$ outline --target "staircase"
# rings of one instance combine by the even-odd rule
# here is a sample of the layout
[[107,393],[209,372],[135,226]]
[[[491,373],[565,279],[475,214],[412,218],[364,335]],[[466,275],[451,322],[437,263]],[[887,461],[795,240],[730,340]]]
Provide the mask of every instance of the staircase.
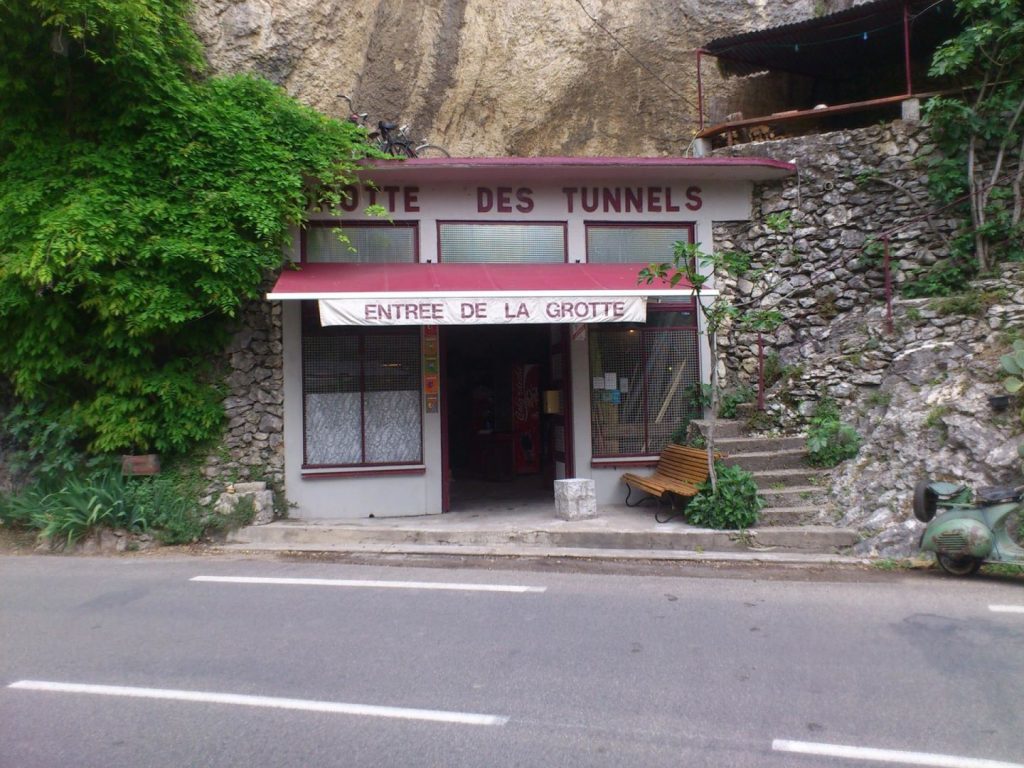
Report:
[[[745,434],[745,421],[719,419],[715,426],[715,449],[726,455],[725,463],[742,467],[752,473],[765,503],[760,515],[759,526],[813,526],[833,524],[839,517],[831,502],[828,470],[815,469],[806,463],[805,436],[759,437]],[[702,434],[707,434],[707,421],[697,421],[696,425]]]

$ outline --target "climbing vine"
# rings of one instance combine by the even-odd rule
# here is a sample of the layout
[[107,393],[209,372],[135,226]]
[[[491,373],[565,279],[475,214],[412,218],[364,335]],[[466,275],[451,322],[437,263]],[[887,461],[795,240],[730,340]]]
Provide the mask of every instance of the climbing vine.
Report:
[[268,274],[280,267],[291,227],[302,222],[308,207],[335,200],[368,150],[362,130],[353,125],[331,120],[297,103],[271,83],[251,76],[209,77],[205,72],[200,44],[189,26],[187,0],[24,0],[0,5],[0,339],[0,375],[8,379],[19,402],[32,403],[42,422],[62,422],[91,453],[154,450],[177,454],[218,433],[222,419],[221,398],[212,366],[241,303],[257,296]]

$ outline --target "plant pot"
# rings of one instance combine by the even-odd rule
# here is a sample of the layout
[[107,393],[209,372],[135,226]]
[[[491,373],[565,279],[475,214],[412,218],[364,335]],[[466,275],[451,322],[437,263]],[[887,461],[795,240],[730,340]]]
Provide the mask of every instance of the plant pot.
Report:
[[140,455],[122,455],[122,474],[128,476],[147,476],[159,474],[160,470],[160,458],[158,454],[144,454]]

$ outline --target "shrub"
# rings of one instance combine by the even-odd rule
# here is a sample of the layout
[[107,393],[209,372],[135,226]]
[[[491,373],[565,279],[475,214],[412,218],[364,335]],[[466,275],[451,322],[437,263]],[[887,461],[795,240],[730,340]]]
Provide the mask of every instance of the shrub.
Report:
[[699,492],[686,507],[687,520],[691,525],[722,530],[735,530],[748,528],[756,523],[763,503],[751,473],[739,467],[716,463],[717,491],[712,491],[710,479],[701,486]]
[[808,460],[813,466],[829,468],[857,455],[861,444],[861,437],[852,426],[840,421],[838,408],[832,400],[822,400],[815,409],[810,421],[807,443]]
[[739,405],[752,402],[755,396],[754,390],[745,386],[723,392],[720,403],[719,416],[725,419],[732,419],[736,417],[737,413],[737,408]]
[[57,490],[47,492],[43,486],[36,485],[9,499],[7,506],[11,513],[12,520],[40,532],[40,537],[55,543],[72,545],[98,527],[105,527],[143,533],[148,527],[147,520],[126,502],[125,482],[118,471],[111,469],[84,477],[69,476]]
[[190,543],[201,538],[205,530],[204,516],[198,509],[195,489],[189,487],[186,480],[168,474],[145,478],[132,479],[127,486],[129,503],[147,519],[157,539],[166,544],[181,544]]
[[[56,545],[70,546],[98,528],[122,529],[132,533],[152,532],[157,539],[166,544],[181,544],[198,540],[212,524],[196,503],[197,490],[189,479],[172,474],[143,478],[123,478],[118,467],[84,474],[68,474],[52,486],[38,482],[15,494],[0,498],[0,521],[9,526],[37,530],[41,536]],[[222,523],[219,527],[234,525],[233,520]]]

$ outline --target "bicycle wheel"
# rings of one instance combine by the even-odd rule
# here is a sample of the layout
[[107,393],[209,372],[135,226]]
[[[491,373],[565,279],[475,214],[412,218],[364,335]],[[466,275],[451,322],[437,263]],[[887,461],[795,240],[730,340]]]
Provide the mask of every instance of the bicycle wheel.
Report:
[[442,147],[430,144],[423,144],[415,148],[416,156],[423,158],[438,158],[442,157],[447,158],[451,157],[448,151]]
[[387,150],[392,156],[411,158],[417,157],[416,152],[411,143],[400,141],[391,141]]

